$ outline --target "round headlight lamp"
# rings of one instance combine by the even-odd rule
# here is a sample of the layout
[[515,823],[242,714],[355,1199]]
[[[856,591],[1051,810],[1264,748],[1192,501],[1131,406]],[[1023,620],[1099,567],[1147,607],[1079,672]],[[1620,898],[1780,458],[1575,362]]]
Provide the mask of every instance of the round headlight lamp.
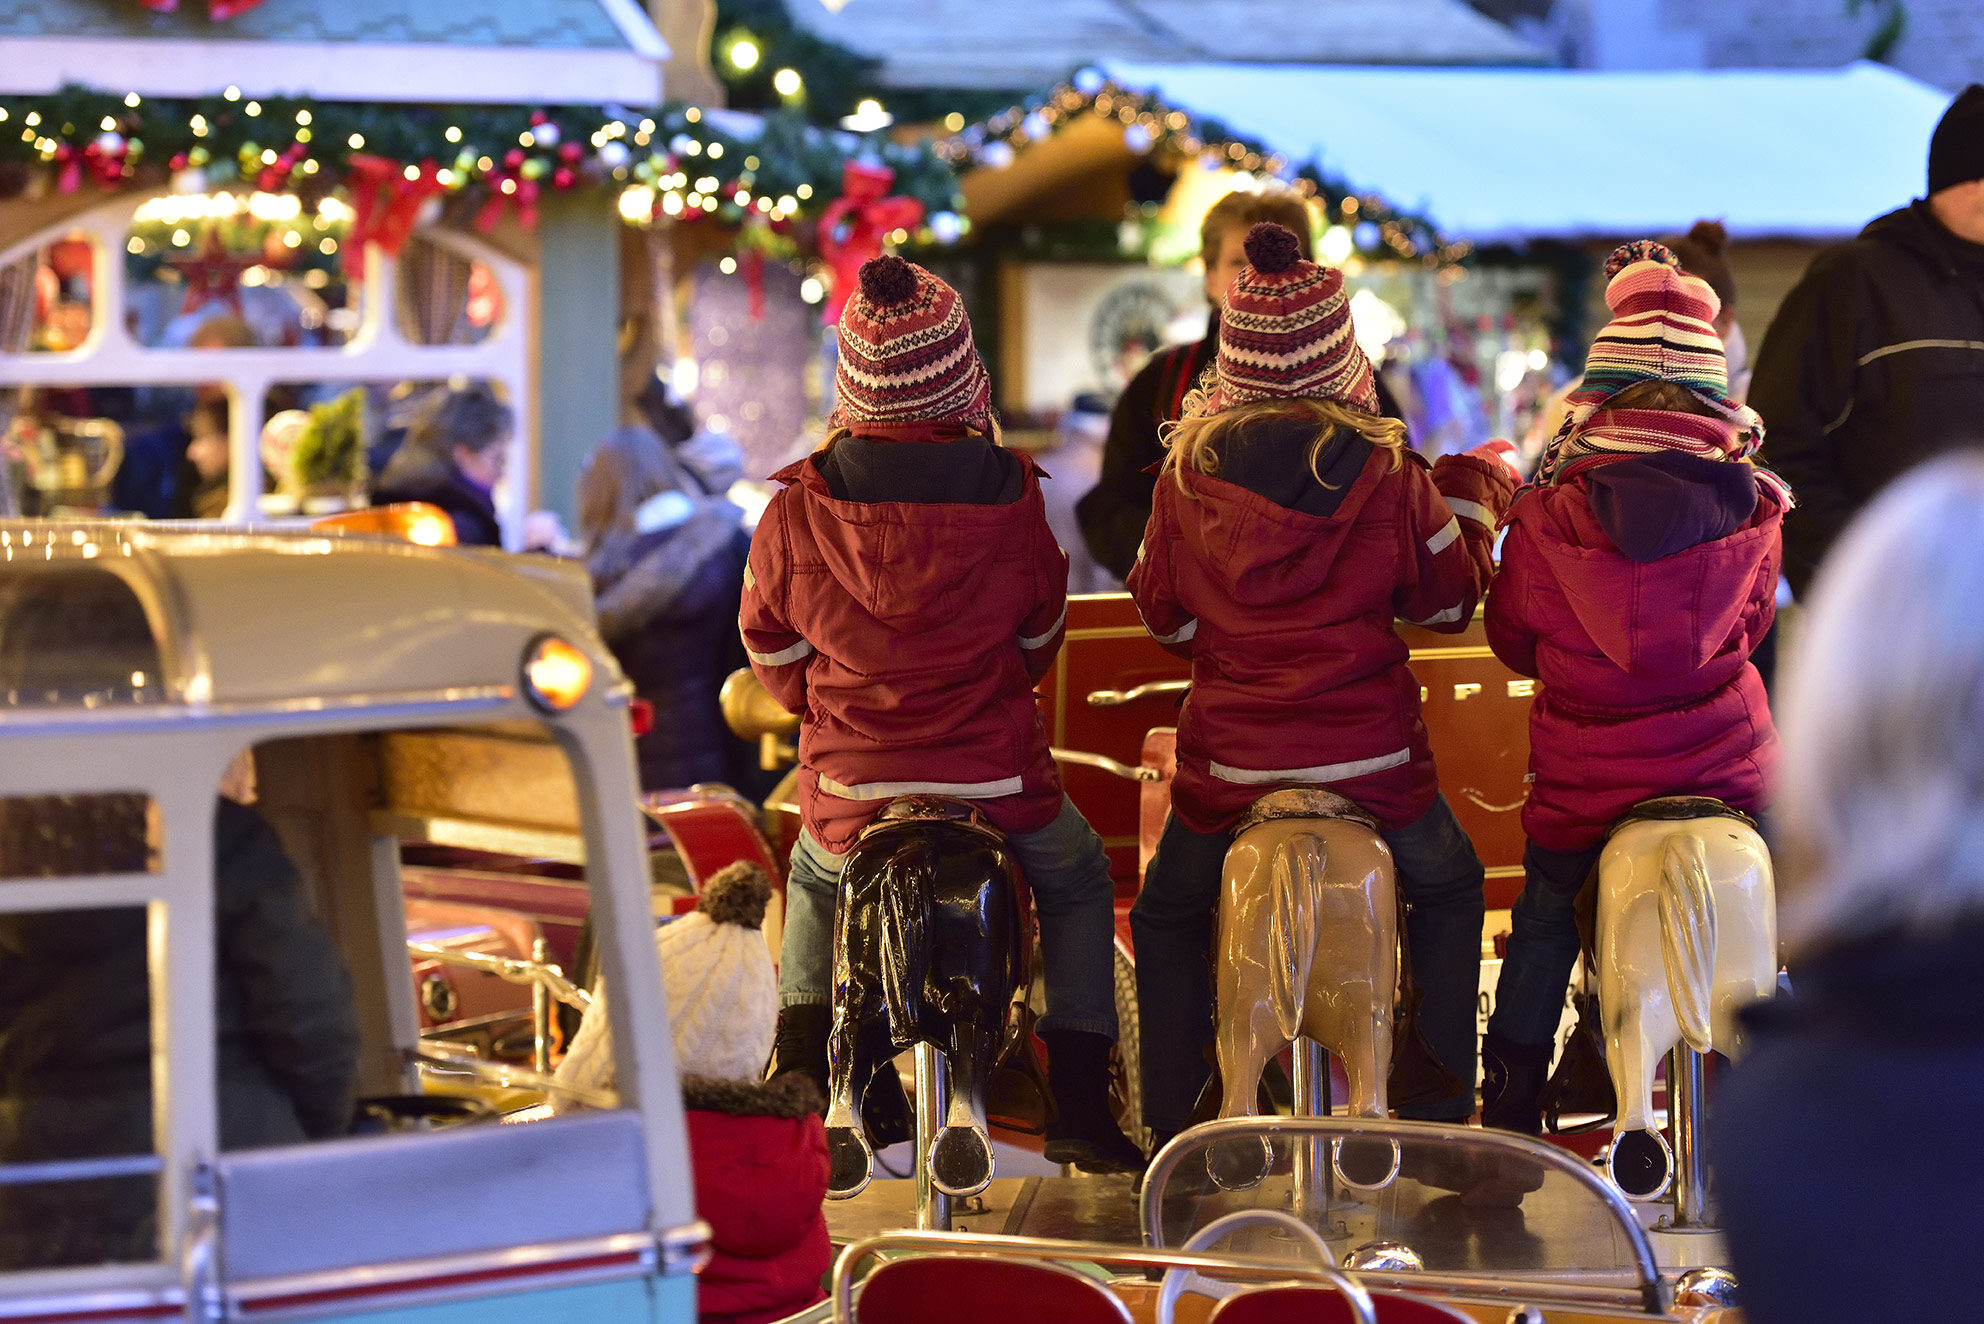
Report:
[[548,712],[564,712],[575,706],[586,694],[593,676],[593,662],[583,651],[560,637],[547,634],[535,639],[524,654],[521,671],[524,690],[530,701],[541,710]]

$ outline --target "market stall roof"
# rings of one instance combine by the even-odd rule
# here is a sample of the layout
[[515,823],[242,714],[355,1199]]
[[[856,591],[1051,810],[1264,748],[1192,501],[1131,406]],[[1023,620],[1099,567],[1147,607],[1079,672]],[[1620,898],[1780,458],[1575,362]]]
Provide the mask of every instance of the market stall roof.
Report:
[[791,0],[791,15],[810,31],[882,61],[880,80],[896,87],[1026,89],[1064,77],[1076,67],[1107,59],[1171,59],[1410,64],[1502,64],[1539,62],[1543,54],[1460,0],[1002,0],[859,0],[833,12],[817,0]]
[[1697,218],[1721,218],[1735,238],[1843,236],[1921,193],[1929,138],[1948,101],[1946,94],[1887,67],[1865,62],[1830,70],[1612,72],[1547,69],[1394,69],[1104,61],[1098,67],[1112,79],[1266,144],[1298,164],[1310,160],[1397,205],[1425,212],[1447,233],[1481,243],[1547,237],[1629,237],[1671,231]]
[[445,0],[340,0],[335,5],[271,0],[226,21],[209,19],[203,5],[186,4],[174,13],[154,13],[131,0],[40,0],[0,6],[0,37],[11,57],[0,65],[0,94],[45,94],[74,83],[158,97],[205,96],[232,84],[248,96],[306,95],[330,100],[480,103],[656,103],[662,99],[662,64],[669,50],[637,0]]

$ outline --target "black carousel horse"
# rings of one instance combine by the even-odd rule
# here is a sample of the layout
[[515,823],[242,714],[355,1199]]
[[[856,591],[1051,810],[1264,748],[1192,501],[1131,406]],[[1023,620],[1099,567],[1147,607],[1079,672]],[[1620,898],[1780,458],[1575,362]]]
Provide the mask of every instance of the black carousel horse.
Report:
[[951,1197],[977,1194],[992,1180],[993,1157],[986,1122],[986,1089],[1005,1035],[1009,1010],[1028,977],[1030,942],[1021,876],[1004,839],[966,802],[939,796],[908,796],[893,801],[857,841],[843,868],[834,944],[835,1009],[829,1043],[831,1097],[826,1122],[832,1169],[830,1196],[843,1199],[864,1189],[872,1175],[873,1156],[860,1115],[861,1100],[878,1072],[893,1070],[893,1056],[922,1042],[943,1052],[949,1087],[949,1107],[928,1154],[920,1154],[936,1189]]

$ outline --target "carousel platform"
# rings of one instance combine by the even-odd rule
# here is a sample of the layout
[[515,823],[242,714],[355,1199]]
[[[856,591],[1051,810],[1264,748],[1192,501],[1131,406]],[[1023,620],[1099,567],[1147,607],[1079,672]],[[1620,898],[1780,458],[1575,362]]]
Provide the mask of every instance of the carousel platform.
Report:
[[[1429,1267],[1575,1278],[1622,1261],[1613,1231],[1593,1220],[1590,1203],[1555,1185],[1529,1194],[1518,1208],[1471,1208],[1457,1195],[1401,1177],[1387,1191],[1335,1203],[1321,1222],[1326,1240],[1340,1253],[1367,1240],[1397,1240],[1411,1246]],[[1137,1196],[1130,1176],[1049,1175],[1036,1173],[996,1178],[984,1194],[954,1203],[954,1231],[1140,1245],[1142,1241]],[[835,1245],[916,1226],[915,1182],[907,1179],[879,1179],[852,1200],[829,1202],[824,1209]],[[1649,1236],[1663,1274],[1672,1276],[1694,1267],[1729,1263],[1721,1236],[1709,1231],[1671,1232],[1660,1228],[1671,1207],[1658,1202],[1633,1206]],[[1292,1202],[1286,1177],[1271,1177],[1254,1191],[1239,1195],[1212,1193],[1167,1202],[1167,1224],[1181,1218],[1196,1226],[1236,1207],[1289,1207]],[[1047,1167],[1036,1155],[1026,1155],[1036,1170]]]

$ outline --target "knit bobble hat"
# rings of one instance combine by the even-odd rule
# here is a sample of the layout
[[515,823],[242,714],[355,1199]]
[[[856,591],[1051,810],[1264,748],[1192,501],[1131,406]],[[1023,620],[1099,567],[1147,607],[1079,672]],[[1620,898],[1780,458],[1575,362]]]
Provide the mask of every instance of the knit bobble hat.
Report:
[[[1567,415],[1539,465],[1538,479],[1545,484],[1565,480],[1594,453],[1580,438],[1619,393],[1645,382],[1664,381],[1683,387],[1714,414],[1722,440],[1712,448],[1730,458],[1749,458],[1763,441],[1764,428],[1757,414],[1731,396],[1724,347],[1713,323],[1721,304],[1708,282],[1681,270],[1675,254],[1660,243],[1643,239],[1618,247],[1604,263],[1608,281],[1605,297],[1613,318],[1595,337],[1580,384],[1566,397]],[[1698,430],[1700,424],[1656,418],[1668,430]]]
[[1274,222],[1260,222],[1250,227],[1243,245],[1249,261],[1228,289],[1220,319],[1219,344],[1210,387],[1187,404],[1188,415],[1209,416],[1241,403],[1269,399],[1296,398],[1334,400],[1376,415],[1379,408],[1372,365],[1356,341],[1340,271],[1304,260],[1296,234]]
[[1712,323],[1720,310],[1720,300],[1706,281],[1683,272],[1673,252],[1657,242],[1642,239],[1617,248],[1604,263],[1608,282],[1605,297],[1613,318],[1595,337],[1579,388],[1567,397],[1568,412],[1558,438],[1576,432],[1613,396],[1631,386],[1657,379],[1681,385],[1726,420],[1761,437],[1762,425],[1756,414],[1731,397],[1724,346]]
[[679,1072],[720,1079],[756,1081],[770,1056],[777,1018],[776,983],[771,957],[761,928],[773,884],[763,870],[745,861],[726,866],[705,883],[695,911],[658,928],[656,936]]
[[1927,190],[1931,195],[1951,186],[1984,178],[1984,85],[1973,83],[1957,96],[1945,112],[1933,134],[1929,151]]
[[836,407],[828,419],[829,427],[954,423],[982,432],[991,431],[990,380],[974,345],[970,324],[957,291],[926,270],[891,254],[865,262],[858,272],[858,289],[843,309],[839,324],[839,355],[836,376]]

